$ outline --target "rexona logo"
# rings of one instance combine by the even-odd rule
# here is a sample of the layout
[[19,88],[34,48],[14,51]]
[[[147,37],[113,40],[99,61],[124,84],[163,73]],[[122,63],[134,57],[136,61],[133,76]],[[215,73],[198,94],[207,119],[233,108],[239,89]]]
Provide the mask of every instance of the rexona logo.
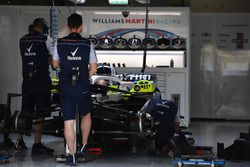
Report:
[[23,54],[26,56],[36,56],[36,53],[35,52],[31,52],[31,50],[33,46],[33,44],[32,44],[27,48],[25,49],[28,51]]
[[70,60],[81,60],[81,57],[79,56],[75,56],[79,48],[78,46],[73,52],[70,52],[72,56],[67,56],[67,59]]

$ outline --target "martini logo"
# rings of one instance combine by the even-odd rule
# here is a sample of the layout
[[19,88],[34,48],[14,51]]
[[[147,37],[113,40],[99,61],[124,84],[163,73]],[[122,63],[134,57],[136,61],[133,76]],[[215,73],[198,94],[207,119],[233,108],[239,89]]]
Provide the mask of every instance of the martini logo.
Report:
[[81,60],[81,57],[79,56],[75,56],[79,48],[78,46],[73,52],[70,52],[72,56],[67,56],[67,60],[73,60],[73,61],[77,60]]

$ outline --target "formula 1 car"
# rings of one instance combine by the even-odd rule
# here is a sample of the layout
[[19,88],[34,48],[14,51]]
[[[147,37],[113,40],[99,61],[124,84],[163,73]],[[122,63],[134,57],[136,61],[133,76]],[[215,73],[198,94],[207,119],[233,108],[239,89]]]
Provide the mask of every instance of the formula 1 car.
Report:
[[[135,142],[135,138],[139,136],[153,136],[153,126],[152,119],[150,115],[140,114],[138,112],[149,98],[152,97],[155,87],[150,81],[146,80],[133,81],[123,80],[116,76],[95,75],[91,78],[92,88],[92,104],[93,132],[92,139],[97,143],[101,143],[100,139],[101,140],[106,142],[108,141],[112,142],[117,141]],[[98,81],[105,80],[106,85],[98,85]]]
[[[155,86],[151,81],[145,80],[145,76],[142,80],[136,81],[122,80],[120,76],[106,75],[94,75],[91,80],[92,104],[92,108],[93,126],[92,131],[93,133],[92,138],[99,139],[98,135],[105,136],[105,138],[123,138],[123,139],[132,137],[142,135],[150,135],[152,126],[153,126],[149,115],[140,115],[138,112],[147,100],[152,96]],[[48,112],[53,112],[52,116],[46,119],[43,133],[53,135],[59,137],[63,137],[63,120],[60,112],[59,85],[59,80],[56,78],[52,78],[52,105]],[[11,132],[20,132],[25,133],[32,130],[32,120],[38,115],[29,115],[31,116],[24,115],[19,111],[15,111],[10,120],[12,127],[10,128]],[[108,84],[105,86],[96,84],[99,80],[103,80]],[[10,99],[16,97],[21,97],[21,95],[14,94],[14,96],[10,95]],[[37,122],[33,122],[33,124]]]

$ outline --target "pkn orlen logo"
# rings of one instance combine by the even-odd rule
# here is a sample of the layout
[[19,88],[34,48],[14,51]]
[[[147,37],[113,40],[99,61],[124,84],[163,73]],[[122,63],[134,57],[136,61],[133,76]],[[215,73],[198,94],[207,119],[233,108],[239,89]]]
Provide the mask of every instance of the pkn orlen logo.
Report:
[[74,61],[81,60],[81,57],[79,56],[75,56],[77,51],[78,51],[79,47],[78,47],[72,52],[70,52],[72,56],[67,56],[67,59],[70,60]]
[[26,56],[36,56],[36,53],[35,52],[31,52],[31,50],[33,46],[33,44],[32,44],[27,48],[25,49],[28,51],[23,54]]

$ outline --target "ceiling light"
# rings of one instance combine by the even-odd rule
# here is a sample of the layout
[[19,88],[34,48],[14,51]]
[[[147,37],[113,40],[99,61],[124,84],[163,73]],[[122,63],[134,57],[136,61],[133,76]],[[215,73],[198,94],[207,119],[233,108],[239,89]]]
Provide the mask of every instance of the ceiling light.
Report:
[[128,4],[128,0],[109,0],[109,4],[114,5],[127,5]]
[[70,0],[71,2],[79,4],[83,4],[87,1],[85,0]]
[[105,11],[97,11],[93,13],[95,14],[99,15],[97,14],[102,15],[117,15],[121,14],[121,10],[120,12],[118,11],[111,12]]
[[143,4],[147,4],[148,3],[149,5],[150,1],[151,0],[136,0],[137,2]]

